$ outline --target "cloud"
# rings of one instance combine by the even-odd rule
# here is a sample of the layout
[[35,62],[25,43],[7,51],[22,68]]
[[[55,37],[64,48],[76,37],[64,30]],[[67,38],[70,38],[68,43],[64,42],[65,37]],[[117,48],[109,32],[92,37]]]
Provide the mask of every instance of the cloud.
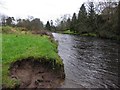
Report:
[[73,14],[74,12],[78,12],[79,9],[81,5],[84,1],[88,1],[86,0],[5,0],[5,5],[6,9],[3,10],[5,11],[1,10],[5,13],[10,16],[21,17],[26,18],[24,17],[31,16],[37,17],[39,18],[43,21],[46,22],[47,20],[51,20],[51,19],[55,20],[56,18],[62,16],[60,15],[69,14]]

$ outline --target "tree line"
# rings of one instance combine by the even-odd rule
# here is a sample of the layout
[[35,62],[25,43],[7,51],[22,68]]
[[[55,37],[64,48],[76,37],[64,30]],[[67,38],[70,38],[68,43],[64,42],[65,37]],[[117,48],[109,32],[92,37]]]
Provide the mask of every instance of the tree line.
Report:
[[72,16],[72,18],[69,17],[65,20],[61,20],[61,22],[56,26],[57,30],[61,30],[60,29],[64,31],[65,30],[70,30],[72,32],[79,34],[93,34],[99,37],[105,38],[116,39],[120,40],[120,1],[118,2],[114,2],[110,1],[112,2],[97,2],[99,3],[91,2],[83,3],[81,6],[79,11],[77,15],[75,12]]
[[16,27],[20,27],[27,31],[34,31],[47,30],[51,31],[55,30],[55,28],[53,24],[53,23],[52,19],[51,22],[47,21],[48,22],[44,25],[42,21],[38,18],[34,18],[33,16],[29,16],[28,18],[24,19],[18,18],[20,19],[15,19],[14,17],[10,17],[6,15],[0,15],[2,23],[2,26],[7,26]]
[[6,26],[21,27],[25,29],[26,30],[47,30],[55,32],[58,31],[64,32],[65,30],[69,30],[74,33],[82,35],[85,34],[90,35],[92,34],[99,37],[106,38],[115,39],[120,40],[120,1],[118,2],[114,2],[110,1],[112,2],[98,2],[99,3],[91,2],[83,3],[80,8],[78,13],[73,13],[72,17],[69,16],[71,15],[65,15],[55,21],[57,23],[53,23],[53,21],[47,21],[45,25],[43,23],[39,18],[33,18],[32,16],[27,18],[28,19],[15,19],[14,17],[10,17],[3,15],[1,15],[2,26]]
[[21,27],[27,30],[40,30],[44,28],[43,22],[38,18],[33,18],[32,16],[26,19],[20,19],[22,18],[16,19],[13,17],[9,17],[5,15],[1,15],[2,22],[2,26],[8,26],[17,27]]

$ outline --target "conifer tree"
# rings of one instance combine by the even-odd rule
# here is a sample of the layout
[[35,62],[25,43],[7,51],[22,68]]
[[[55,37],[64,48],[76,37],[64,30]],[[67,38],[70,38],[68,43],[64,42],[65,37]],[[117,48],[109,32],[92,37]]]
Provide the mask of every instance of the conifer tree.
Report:
[[70,26],[70,30],[74,32],[76,32],[76,26],[77,22],[76,13],[74,13],[72,19]]
[[46,29],[49,30],[51,30],[51,27],[49,21],[47,21],[46,25]]
[[78,14],[78,18],[77,27],[77,31],[78,33],[82,33],[86,32],[87,28],[87,24],[86,26],[87,22],[86,19],[87,21],[87,12],[84,4],[81,5],[83,6],[81,6]]

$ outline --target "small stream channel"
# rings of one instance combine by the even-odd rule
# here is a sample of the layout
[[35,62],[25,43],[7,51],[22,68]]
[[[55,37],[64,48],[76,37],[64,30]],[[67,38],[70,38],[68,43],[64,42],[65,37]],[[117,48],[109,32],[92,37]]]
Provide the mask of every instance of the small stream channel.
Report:
[[62,86],[60,87],[65,88],[120,88],[120,86],[118,80],[120,77],[118,77],[120,72],[119,68],[118,64],[119,65],[118,61],[120,57],[118,54],[119,53],[120,46],[118,42],[116,41],[109,40],[105,39],[100,39],[92,37],[83,37],[75,35],[71,35],[63,34],[53,33],[54,38],[58,41],[59,45],[58,48],[59,54],[63,60],[65,73],[66,77],[64,82]]

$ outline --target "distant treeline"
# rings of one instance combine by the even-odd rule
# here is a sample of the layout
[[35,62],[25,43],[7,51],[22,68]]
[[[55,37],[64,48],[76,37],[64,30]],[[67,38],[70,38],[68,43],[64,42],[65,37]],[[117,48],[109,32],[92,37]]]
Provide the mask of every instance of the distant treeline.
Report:
[[96,3],[92,2],[88,2],[88,3],[81,4],[83,5],[81,6],[79,11],[78,14],[74,13],[72,17],[73,18],[67,17],[67,19],[65,19],[66,17],[64,16],[60,23],[56,26],[57,30],[70,30],[72,32],[79,34],[94,34],[99,37],[106,38],[115,39],[120,40],[120,2],[102,2]]
[[53,22],[51,19],[51,22],[47,21],[48,22],[44,25],[42,21],[41,22],[40,18],[35,18],[32,16],[28,16],[28,18],[24,19],[18,18],[20,19],[15,19],[14,17],[10,17],[6,15],[1,14],[0,17],[1,17],[2,25],[3,26],[19,27],[21,27],[23,30],[28,31],[34,31],[47,30],[52,31],[56,30],[54,24],[53,26]]
[[80,8],[79,12],[78,13],[74,13],[72,17],[69,16],[71,15],[65,15],[59,19],[56,20],[56,23],[53,23],[53,21],[46,21],[48,22],[44,25],[42,21],[38,18],[28,17],[30,18],[24,19],[15,19],[14,17],[10,17],[3,15],[1,15],[2,25],[5,26],[22,27],[26,30],[47,30],[55,32],[59,31],[63,32],[67,30],[68,30],[77,34],[81,34],[79,35],[86,34],[94,34],[96,36],[104,38],[107,38],[120,40],[120,1],[118,2],[97,2],[99,3],[91,2],[83,3]]
[[42,20],[41,22],[39,18],[33,18],[32,16],[26,19],[16,19],[13,17],[9,17],[4,15],[0,16],[2,17],[2,26],[8,26],[17,27],[21,27],[25,30],[39,30],[43,29],[43,25]]

